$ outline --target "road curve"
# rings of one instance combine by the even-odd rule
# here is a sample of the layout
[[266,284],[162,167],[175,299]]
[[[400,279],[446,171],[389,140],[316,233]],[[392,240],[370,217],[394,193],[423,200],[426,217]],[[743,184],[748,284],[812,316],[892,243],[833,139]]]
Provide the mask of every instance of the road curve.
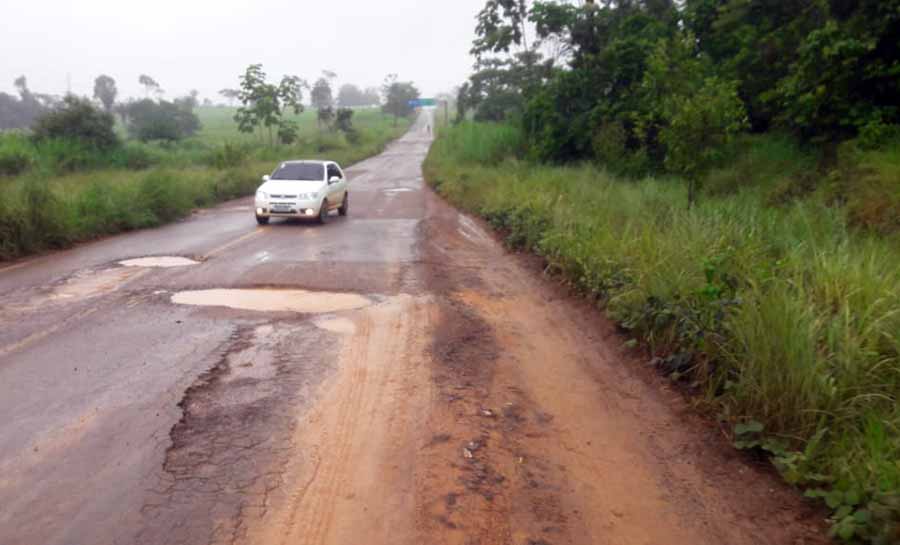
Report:
[[[640,365],[594,308],[544,278],[529,259],[508,254],[478,222],[456,212],[424,187],[421,165],[431,141],[428,113],[381,155],[350,167],[352,206],[349,217],[334,217],[326,226],[281,222],[258,228],[248,199],[233,201],[162,228],[121,235],[0,268],[0,542],[5,545],[190,544],[654,544],[824,544],[819,516],[764,469],[731,452],[717,431],[692,416],[684,401]],[[130,262],[145,257],[180,258]]]

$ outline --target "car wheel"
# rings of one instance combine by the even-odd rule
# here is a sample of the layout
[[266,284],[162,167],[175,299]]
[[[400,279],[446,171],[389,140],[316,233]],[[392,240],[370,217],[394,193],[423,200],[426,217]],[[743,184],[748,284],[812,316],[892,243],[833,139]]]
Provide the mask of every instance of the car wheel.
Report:
[[340,216],[347,216],[349,209],[349,191],[344,196],[343,202],[338,210]]
[[267,217],[256,216],[256,220],[259,225],[265,225],[269,224],[270,219],[271,218]]
[[318,219],[318,224],[323,224],[327,223],[328,219],[329,209],[329,204],[327,200],[324,200],[321,205],[319,214]]

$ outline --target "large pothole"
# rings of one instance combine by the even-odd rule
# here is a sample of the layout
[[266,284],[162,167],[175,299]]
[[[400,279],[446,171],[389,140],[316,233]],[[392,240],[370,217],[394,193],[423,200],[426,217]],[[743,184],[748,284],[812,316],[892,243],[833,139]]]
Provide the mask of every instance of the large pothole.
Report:
[[186,291],[177,293],[172,296],[172,303],[185,305],[225,307],[243,310],[266,312],[291,312],[316,314],[360,309],[372,305],[374,301],[361,295],[346,293],[318,292],[302,290],[260,289],[211,289],[209,290]]

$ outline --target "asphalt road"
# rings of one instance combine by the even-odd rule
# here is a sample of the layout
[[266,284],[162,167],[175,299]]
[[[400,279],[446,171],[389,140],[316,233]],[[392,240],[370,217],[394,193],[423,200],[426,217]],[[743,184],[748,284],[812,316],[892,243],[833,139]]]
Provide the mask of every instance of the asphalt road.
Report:
[[[690,418],[683,399],[644,371],[597,311],[541,277],[529,261],[511,255],[475,221],[456,212],[424,187],[421,165],[431,141],[426,113],[407,135],[376,157],[349,168],[352,202],[348,218],[334,216],[327,225],[279,222],[257,227],[250,198],[233,201],[162,228],[121,235],[0,268],[0,543],[7,545],[278,543],[683,544],[823,543],[818,515],[763,469],[732,453],[716,430]],[[182,257],[189,263],[143,262],[131,267],[124,261],[146,257]]]

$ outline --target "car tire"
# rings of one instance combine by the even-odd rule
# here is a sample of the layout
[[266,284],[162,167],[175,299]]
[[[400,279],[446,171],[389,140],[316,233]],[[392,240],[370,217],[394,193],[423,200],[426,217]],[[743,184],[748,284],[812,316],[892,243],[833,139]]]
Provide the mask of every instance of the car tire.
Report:
[[338,210],[340,216],[347,216],[349,209],[349,191],[344,196],[343,201],[341,205]]
[[324,200],[320,207],[319,215],[317,220],[319,224],[323,224],[327,223],[328,219],[329,209],[329,204],[327,200]]
[[256,216],[256,220],[259,225],[268,225],[271,218],[267,217]]

